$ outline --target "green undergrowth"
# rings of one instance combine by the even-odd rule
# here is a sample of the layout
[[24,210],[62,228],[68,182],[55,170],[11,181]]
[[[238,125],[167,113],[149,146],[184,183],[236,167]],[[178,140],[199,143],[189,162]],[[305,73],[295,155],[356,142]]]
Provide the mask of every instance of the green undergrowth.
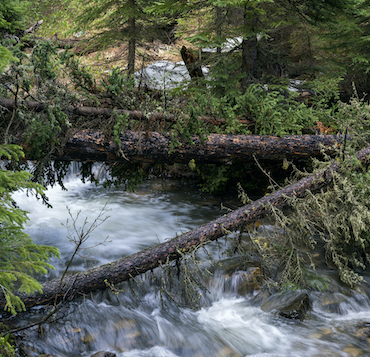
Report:
[[[5,310],[14,314],[18,311],[25,310],[25,305],[18,296],[14,294],[15,290],[28,294],[34,291],[41,291],[41,285],[36,278],[36,274],[46,274],[47,269],[53,269],[52,265],[48,263],[50,257],[59,256],[58,249],[54,247],[41,245],[36,245],[32,240],[24,231],[24,225],[28,218],[27,212],[17,207],[12,197],[12,193],[19,190],[27,190],[37,196],[43,195],[43,187],[38,184],[30,182],[31,176],[29,172],[23,171],[11,171],[1,167],[0,172],[0,266],[0,287],[6,301]],[[15,145],[3,145],[0,145],[0,158],[11,161],[18,161],[23,157],[23,153],[20,147]],[[7,341],[3,337],[0,341],[0,348],[7,348]]]
[[[354,287],[362,282],[362,272],[370,268],[370,236],[368,230],[370,222],[370,174],[368,164],[363,164],[353,155],[357,150],[369,145],[370,131],[369,119],[370,107],[367,102],[353,97],[350,103],[340,105],[338,110],[340,119],[337,123],[338,127],[345,133],[342,144],[336,147],[336,157],[325,156],[324,160],[313,159],[313,172],[326,169],[335,162],[340,168],[331,172],[333,176],[332,184],[314,193],[307,191],[304,198],[285,197],[289,204],[289,212],[270,206],[272,212],[271,217],[276,226],[276,232],[269,237],[261,236],[257,231],[249,232],[250,244],[240,246],[242,254],[249,254],[253,251],[259,254],[263,266],[269,277],[275,277],[274,284],[280,288],[299,288],[328,289],[328,282],[316,272],[313,256],[314,249],[318,246],[323,246],[327,263],[336,267],[340,280],[349,287]],[[296,170],[296,181],[309,173]]]
[[[181,90],[150,90],[145,87],[136,87],[134,77],[129,77],[118,68],[114,68],[108,73],[98,76],[76,56],[67,50],[59,51],[58,47],[48,42],[38,42],[29,53],[22,51],[21,44],[13,44],[13,54],[16,58],[0,77],[0,96],[16,100],[17,108],[13,111],[1,110],[0,129],[7,142],[12,143],[21,131],[26,155],[38,161],[32,168],[33,180],[45,185],[61,182],[65,170],[64,165],[51,165],[52,157],[61,151],[72,133],[84,129],[101,129],[107,137],[113,137],[117,147],[117,153],[124,158],[124,153],[119,148],[120,133],[129,130],[154,131],[171,134],[170,150],[180,147],[182,142],[192,143],[191,137],[198,134],[203,141],[211,133],[234,134],[268,134],[272,135],[301,134],[304,130],[312,128],[318,120],[328,126],[333,111],[323,100],[318,104],[310,105],[297,101],[294,94],[287,90],[287,83],[268,85],[251,84],[246,90],[242,90],[238,77],[216,77],[217,71],[203,83],[199,81]],[[253,187],[257,182],[242,180],[244,168],[231,162],[215,165],[195,163],[195,170],[185,165],[187,175],[198,181],[203,191],[220,192],[228,189],[239,181]],[[124,183],[127,188],[133,188],[149,174],[158,171],[157,165],[145,165],[128,163],[110,165],[108,169],[112,177],[111,183],[118,184]],[[82,117],[73,113],[70,106],[83,106],[141,111],[141,117],[119,115],[113,110],[111,116]],[[25,100],[36,101],[43,104],[43,108],[37,112],[28,110],[23,104]],[[163,111],[164,119],[152,120],[151,114]],[[220,90],[221,86],[226,83],[231,90]],[[333,93],[333,86],[321,91]]]

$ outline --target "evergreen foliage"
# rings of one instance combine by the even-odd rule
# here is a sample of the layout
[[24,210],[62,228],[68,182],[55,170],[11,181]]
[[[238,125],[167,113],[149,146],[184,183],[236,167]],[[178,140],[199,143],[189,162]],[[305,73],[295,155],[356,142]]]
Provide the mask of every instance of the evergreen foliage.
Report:
[[17,30],[21,29],[24,22],[24,13],[26,4],[24,0],[3,0],[0,4],[0,30],[10,32],[8,33],[13,33]]
[[[24,305],[19,297],[14,294],[15,289],[25,293],[29,293],[35,290],[41,291],[41,286],[34,276],[35,273],[44,274],[47,272],[47,268],[53,268],[48,262],[50,256],[58,256],[58,250],[54,247],[38,245],[34,244],[29,236],[23,232],[24,224],[27,219],[27,212],[18,208],[12,198],[12,193],[21,189],[26,189],[33,192],[37,195],[43,195],[43,189],[40,185],[30,182],[31,175],[25,171],[14,172],[1,168],[0,173],[0,265],[0,284],[1,290],[5,297],[7,302],[5,309],[15,314],[17,310],[24,310]],[[0,145],[0,155],[2,159],[17,161],[24,156],[20,147],[13,145]]]
[[[288,213],[282,211],[271,206],[273,220],[280,229],[276,234],[266,237],[254,232],[249,233],[253,248],[258,252],[266,269],[270,276],[277,276],[278,287],[323,289],[327,288],[327,283],[317,275],[310,250],[314,249],[318,246],[322,246],[325,252],[325,259],[337,268],[339,277],[343,283],[353,287],[362,282],[361,272],[370,267],[370,238],[368,230],[370,222],[370,212],[369,197],[370,177],[369,168],[362,165],[353,155],[358,149],[369,145],[369,130],[370,108],[369,103],[353,97],[350,104],[340,104],[338,128],[349,135],[350,139],[337,148],[337,156],[333,158],[328,156],[324,161],[314,160],[313,164],[315,170],[322,170],[335,162],[340,165],[340,170],[333,173],[333,184],[315,194],[308,192],[304,198],[287,198],[290,208]],[[297,178],[308,174],[297,171]]]
[[23,16],[25,9],[25,2],[21,0],[3,0],[0,4],[0,69],[0,73],[6,65],[14,58],[10,50],[5,46],[11,42],[11,38],[6,39],[4,36],[12,34],[18,30],[22,28],[23,22]]
[[[121,132],[127,129],[172,132],[172,148],[196,134],[205,139],[209,133],[277,135],[299,134],[314,127],[318,121],[352,137],[337,152],[337,157],[312,163],[314,170],[326,167],[336,160],[341,166],[341,171],[335,174],[332,186],[316,194],[308,194],[305,199],[290,198],[291,211],[287,214],[272,207],[273,219],[284,232],[268,239],[250,232],[250,247],[258,253],[264,266],[271,276],[276,274],[279,287],[327,288],[327,282],[316,274],[311,254],[301,247],[312,249],[323,244],[327,258],[338,270],[340,279],[351,287],[361,282],[361,271],[370,265],[370,237],[367,231],[370,223],[370,173],[351,157],[354,151],[368,144],[370,112],[368,103],[355,97],[348,105],[339,102],[340,80],[347,75],[363,77],[368,72],[369,6],[365,1],[300,0],[252,1],[167,1],[154,4],[145,0],[62,1],[48,0],[48,4],[68,4],[78,11],[77,24],[72,30],[86,34],[89,29],[95,43],[106,46],[123,41],[129,41],[128,74],[116,67],[108,74],[96,77],[91,69],[69,51],[59,52],[56,44],[38,42],[27,55],[10,39],[0,49],[0,70],[4,69],[11,59],[15,59],[2,76],[1,96],[16,99],[17,107],[13,113],[2,113],[1,129],[8,142],[12,142],[13,129],[23,129],[27,153],[38,159],[33,171],[33,180],[45,184],[63,183],[66,165],[51,162],[52,156],[68,138],[68,129],[99,128],[108,136],[112,135],[118,148]],[[13,314],[25,307],[14,293],[15,289],[27,293],[41,288],[34,275],[53,267],[47,262],[51,256],[59,256],[56,248],[36,245],[22,230],[28,214],[16,207],[10,194],[19,189],[29,189],[42,196],[42,187],[30,181],[31,175],[24,171],[16,172],[0,169],[0,285],[7,300],[6,309]],[[177,91],[154,92],[136,87],[134,76],[136,46],[138,42],[154,40],[159,27],[172,20],[164,17],[169,13],[179,18],[177,36],[184,36],[199,49],[207,45],[218,49],[214,54],[199,54],[200,59],[210,66],[210,76]],[[199,165],[192,160],[185,168],[204,191],[213,192],[230,189],[240,182],[250,190],[260,183],[251,164]],[[103,185],[121,185],[126,189],[134,189],[145,177],[164,169],[155,166],[126,162],[109,165],[110,178]],[[142,120],[114,114],[108,119],[87,120],[67,115],[71,104],[99,106],[107,102],[114,108],[143,111]],[[183,294],[195,305],[199,304],[199,289],[203,288],[193,272],[198,269],[195,258],[182,256],[184,264],[178,275],[185,282]],[[0,29],[12,33],[22,25],[22,1],[6,0],[0,4]],[[314,95],[309,102],[301,102],[289,89],[290,79],[296,77],[304,81],[303,88],[309,88]],[[17,162],[24,156],[18,146],[0,145],[0,153],[3,158]],[[252,73],[246,73],[245,44],[255,44],[257,65]],[[176,122],[149,123],[150,114],[159,110],[176,114]],[[21,105],[25,99],[37,100],[46,106],[38,113],[30,113]],[[244,42],[221,54],[221,45],[228,37],[240,37]],[[82,179],[97,181],[91,171],[91,162],[82,165]],[[223,118],[225,123],[219,126],[200,121],[199,116]],[[163,289],[172,297],[165,284],[173,273],[173,265],[162,273]],[[249,182],[252,170],[254,182]]]
[[145,38],[153,39],[158,28],[158,23],[167,23],[161,18],[156,17],[150,12],[148,7],[151,3],[146,0],[127,0],[118,2],[114,0],[92,0],[87,4],[83,1],[84,6],[83,10],[76,19],[76,25],[75,30],[79,31],[83,30],[94,29],[94,42],[99,44],[101,47],[118,43],[123,40],[128,40],[128,55],[127,59],[128,65],[128,75],[133,75],[135,71],[135,64],[136,48],[137,44]]

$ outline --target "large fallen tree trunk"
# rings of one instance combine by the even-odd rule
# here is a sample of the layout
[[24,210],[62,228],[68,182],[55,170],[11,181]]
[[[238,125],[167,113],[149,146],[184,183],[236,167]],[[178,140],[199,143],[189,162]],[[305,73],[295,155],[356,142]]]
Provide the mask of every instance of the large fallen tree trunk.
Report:
[[[290,185],[241,208],[171,240],[111,263],[67,276],[61,285],[60,280],[53,280],[43,284],[43,293],[35,293],[31,295],[18,294],[27,307],[46,304],[63,299],[70,300],[76,297],[106,288],[108,284],[117,284],[153,269],[165,262],[179,258],[178,252],[184,253],[191,250],[205,242],[212,241],[225,235],[226,232],[238,230],[246,224],[261,218],[271,212],[270,205],[280,208],[288,205],[286,197],[304,197],[308,190],[314,192],[330,184],[333,178],[333,172],[341,170],[339,164],[333,164],[326,170],[310,175],[294,184]],[[365,165],[370,165],[370,147],[362,150],[355,155]],[[0,305],[4,307],[6,302],[3,295],[0,299]]]
[[[311,156],[320,156],[322,146],[329,147],[342,140],[342,136],[330,135],[292,135],[281,137],[276,136],[232,135],[209,134],[207,140],[203,141],[199,136],[193,136],[191,143],[182,141],[181,146],[171,149],[172,136],[153,132],[139,132],[128,130],[121,137],[120,154],[117,147],[111,138],[106,138],[101,131],[86,130],[74,134],[59,153],[53,157],[57,160],[96,161],[114,162],[128,160],[138,162],[163,163],[187,163],[192,159],[199,163],[210,163],[241,162],[251,160],[254,154],[257,158],[271,160],[284,158],[291,159],[300,159],[304,160]],[[114,110],[106,108],[78,107],[72,106],[66,110],[69,115],[111,115]],[[40,111],[47,107],[44,103],[25,101],[21,103],[31,110]],[[0,106],[10,109],[15,109],[17,104],[11,99],[0,98]],[[139,119],[143,118],[143,113],[138,111],[116,110],[117,114],[126,114]],[[174,116],[161,113],[152,113],[151,120],[160,120],[164,119],[175,120]],[[216,119],[220,123],[222,119]]]
[[[120,151],[112,138],[106,138],[102,131],[85,130],[76,133],[71,137],[60,152],[54,155],[53,159],[69,161],[93,161],[116,162],[123,161],[157,163],[189,163],[193,158],[196,163],[235,163],[253,160],[253,156],[259,159],[273,160],[282,158],[304,160],[312,156],[317,156],[321,154],[322,146],[329,148],[335,143],[339,143],[342,139],[339,135],[288,135],[283,137],[273,136],[235,135],[209,134],[206,140],[202,141],[201,137],[194,135],[191,139],[191,143],[182,141],[180,146],[171,149],[172,136],[153,132],[141,132],[126,130],[120,137]],[[334,153],[328,149],[327,154]],[[22,145],[21,141],[17,142]]]

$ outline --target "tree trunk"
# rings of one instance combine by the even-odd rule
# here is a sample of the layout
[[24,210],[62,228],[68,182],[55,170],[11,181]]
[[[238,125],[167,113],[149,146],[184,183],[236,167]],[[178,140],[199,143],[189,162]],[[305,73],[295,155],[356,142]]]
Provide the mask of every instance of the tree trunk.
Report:
[[[319,156],[321,152],[321,145],[328,147],[343,140],[343,136],[331,135],[291,135],[282,137],[272,136],[210,134],[204,142],[197,136],[192,137],[192,144],[183,141],[181,146],[171,150],[170,146],[172,137],[155,132],[138,132],[127,130],[121,136],[121,149],[126,158],[117,153],[117,148],[111,137],[106,139],[101,131],[86,130],[77,133],[71,134],[69,139],[59,153],[54,156],[55,160],[98,161],[124,161],[128,159],[133,162],[166,163],[188,163],[192,158],[198,163],[233,163],[253,160],[253,155],[259,159],[292,159],[305,160],[312,156]],[[106,108],[78,107],[69,106],[66,111],[70,115],[112,115],[113,110]],[[21,103],[34,111],[40,111],[45,109],[46,105],[42,103],[25,101]],[[161,113],[153,113],[150,119],[152,121],[167,119],[168,120],[176,120],[175,115],[165,115]],[[116,114],[127,114],[138,119],[143,118],[143,113],[139,111],[116,110]],[[16,109],[15,101],[10,99],[0,98],[0,105],[10,109]],[[212,118],[199,118],[203,120],[211,121],[215,124],[222,124],[225,120]],[[22,141],[20,137],[16,142],[22,146]],[[333,150],[327,153],[332,154]]]
[[[233,212],[223,216],[200,227],[163,243],[108,264],[67,276],[64,280],[59,291],[60,280],[53,280],[43,284],[43,293],[36,293],[28,295],[18,293],[27,308],[38,305],[42,305],[54,302],[55,298],[69,300],[94,291],[105,289],[108,284],[117,284],[153,269],[167,261],[179,258],[178,251],[185,253],[205,242],[212,241],[223,236],[229,231],[236,231],[244,225],[261,218],[271,212],[271,205],[281,209],[288,205],[286,197],[304,197],[308,190],[314,192],[328,185],[332,182],[334,171],[339,171],[340,167],[338,164],[333,164],[326,170],[310,175],[294,184],[281,189],[250,204],[244,206]],[[357,159],[364,165],[370,165],[370,147],[359,151],[356,155]],[[4,296],[0,296],[0,306],[4,307],[6,303]]]
[[[135,71],[135,65],[136,43],[136,21],[134,16],[130,15],[131,16],[128,20],[128,32],[129,36],[128,51],[128,74],[129,76],[134,75]],[[129,3],[131,8],[130,10],[135,12],[136,4],[135,0],[130,0]]]
[[[252,7],[247,8],[246,6],[244,13],[244,25],[250,27],[252,34],[244,39],[243,37],[242,46],[242,73],[244,74],[243,83],[243,87],[246,88],[257,76],[257,37],[256,33],[257,15]],[[249,18],[252,16],[252,19]]]
[[[101,131],[85,130],[76,133],[71,136],[59,153],[54,154],[53,159],[64,161],[92,161],[115,162],[123,161],[155,163],[180,163],[187,164],[193,158],[197,164],[213,163],[228,164],[244,162],[254,160],[254,158],[271,160],[280,159],[290,159],[305,160],[313,156],[321,156],[322,145],[329,147],[336,143],[341,141],[341,137],[334,135],[319,135],[315,136],[305,135],[286,136],[282,137],[272,136],[235,135],[209,134],[207,139],[203,143],[200,137],[195,135],[191,138],[192,143],[182,141],[181,146],[171,149],[171,136],[153,132],[141,132],[126,130],[120,137],[120,148],[122,152],[120,154],[112,138],[106,138]],[[15,143],[22,145],[22,139],[17,139]],[[328,149],[328,154],[334,153]],[[31,156],[26,158],[32,160]]]
[[180,52],[183,60],[185,64],[191,79],[204,77],[204,76],[200,63],[190,51],[184,46],[183,46]]
[[[216,6],[216,32],[217,40],[219,41],[221,40],[222,32],[223,13],[222,9],[220,6]],[[221,50],[222,50],[220,46],[218,46],[216,50],[217,55],[218,54],[221,54]]]

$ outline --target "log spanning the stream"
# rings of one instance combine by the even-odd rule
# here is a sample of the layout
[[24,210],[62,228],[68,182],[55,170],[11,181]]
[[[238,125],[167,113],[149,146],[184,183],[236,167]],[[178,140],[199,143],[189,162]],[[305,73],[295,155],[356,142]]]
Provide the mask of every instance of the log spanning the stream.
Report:
[[191,143],[182,141],[180,145],[171,150],[171,143],[172,139],[170,135],[165,135],[155,132],[141,132],[126,130],[120,137],[120,149],[123,155],[119,153],[113,139],[107,140],[103,133],[99,131],[86,130],[74,134],[66,144],[61,154],[54,158],[58,160],[97,161],[111,162],[124,161],[158,163],[189,163],[193,158],[196,163],[233,163],[249,161],[253,160],[253,156],[259,159],[267,159],[271,160],[284,158],[291,159],[305,160],[312,156],[317,156],[321,154],[322,146],[329,147],[341,141],[341,137],[334,135],[296,135],[280,137],[276,136],[237,135],[209,134],[204,143],[199,136],[192,136]]
[[[237,135],[209,134],[206,140],[202,140],[198,135],[191,136],[191,142],[176,138],[181,141],[181,145],[171,148],[171,142],[175,139],[169,134],[163,134],[148,131],[142,132],[127,130],[120,137],[121,141],[119,151],[112,138],[104,136],[103,132],[96,130],[83,130],[70,136],[64,147],[52,158],[56,160],[75,161],[93,161],[116,162],[123,161],[157,163],[187,163],[193,159],[198,163],[233,163],[251,161],[254,155],[257,159],[265,159],[272,160],[285,158],[290,159],[305,160],[310,157],[321,155],[322,146],[328,148],[343,141],[343,136],[337,135],[289,135],[281,137],[275,136]],[[65,110],[70,115],[112,115],[113,110],[106,108],[78,107],[71,106]],[[46,105],[38,102],[25,101],[21,103],[31,110],[40,111],[45,110]],[[11,99],[0,98],[0,105],[8,109],[15,109],[17,104]],[[138,119],[143,118],[143,113],[138,111],[116,110],[117,114],[126,114]],[[174,115],[165,115],[161,113],[153,113],[150,120],[176,119]],[[328,150],[326,154],[332,154],[333,151]],[[21,138],[17,143],[22,145]],[[33,159],[31,156],[26,159]]]
[[[333,144],[342,142],[342,137],[335,135],[288,135],[283,137],[273,136],[237,135],[209,134],[205,142],[197,135],[192,136],[191,143],[182,141],[180,146],[171,149],[171,143],[172,139],[170,135],[165,135],[155,132],[142,132],[127,130],[120,135],[120,144],[119,149],[112,138],[107,139],[101,131],[83,130],[72,135],[61,150],[53,155],[51,159],[63,161],[78,161],[129,162],[163,163],[180,163],[187,164],[193,158],[197,164],[222,163],[230,164],[250,161],[254,158],[273,160],[287,158],[287,159],[306,160],[311,157],[321,155],[322,147],[330,148]],[[327,149],[326,154],[333,154],[333,150]],[[22,146],[22,140],[17,140],[16,143]],[[32,157],[27,155],[27,159],[32,160]]]
[[[333,173],[340,170],[339,164],[333,164],[327,169],[309,176],[295,183],[240,208],[234,211],[195,229],[170,240],[114,262],[71,275],[66,276],[62,284],[58,279],[44,283],[42,287],[43,293],[36,292],[30,295],[18,294],[27,308],[38,305],[53,303],[55,299],[68,301],[79,296],[107,288],[107,284],[117,284],[153,269],[168,261],[179,259],[179,251],[183,254],[202,244],[215,240],[223,236],[229,231],[235,231],[247,224],[263,217],[271,212],[271,206],[282,208],[288,205],[286,197],[304,197],[307,191],[314,192],[330,184],[333,179]],[[364,165],[370,165],[370,147],[356,153],[357,159]],[[0,296],[0,306],[4,307],[6,303],[4,296]]]

